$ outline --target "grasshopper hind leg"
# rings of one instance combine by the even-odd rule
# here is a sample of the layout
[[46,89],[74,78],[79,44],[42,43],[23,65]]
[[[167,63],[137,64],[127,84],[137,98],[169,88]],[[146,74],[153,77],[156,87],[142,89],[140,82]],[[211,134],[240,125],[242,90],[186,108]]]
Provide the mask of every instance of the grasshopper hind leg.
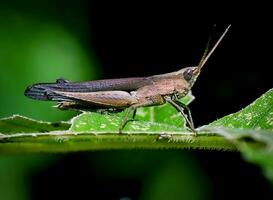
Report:
[[129,108],[127,108],[125,115],[121,124],[119,128],[119,132],[121,135],[122,131],[128,122],[129,121],[128,118],[130,113],[133,112],[133,119],[134,119],[136,114],[137,108],[144,107],[148,106],[157,105],[164,103],[164,99],[160,96],[156,96],[149,99],[147,99],[144,102],[131,105]]
[[128,122],[128,118],[130,113],[133,112],[134,114],[137,108],[137,106],[136,108],[137,104],[135,105],[130,106],[126,111],[125,115],[120,125],[119,130],[119,134],[122,134],[122,131]]
[[136,114],[137,108],[150,105],[150,103],[146,102],[148,103],[140,104],[135,104],[131,106],[128,108],[127,109],[124,117],[121,124],[120,125],[119,130],[119,134],[123,133],[122,132],[122,131],[128,122],[129,121],[128,118],[130,113],[133,112],[133,114],[132,118],[134,119]]

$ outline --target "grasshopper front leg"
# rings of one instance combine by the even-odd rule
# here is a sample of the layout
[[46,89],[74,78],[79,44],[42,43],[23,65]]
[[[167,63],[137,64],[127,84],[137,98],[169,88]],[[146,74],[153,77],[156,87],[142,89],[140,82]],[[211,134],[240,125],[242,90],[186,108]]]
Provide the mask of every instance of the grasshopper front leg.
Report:
[[190,108],[188,106],[177,100],[175,100],[175,104],[176,103],[180,106],[186,110],[187,110],[187,113],[189,117],[190,122],[194,128],[194,124],[191,112]]

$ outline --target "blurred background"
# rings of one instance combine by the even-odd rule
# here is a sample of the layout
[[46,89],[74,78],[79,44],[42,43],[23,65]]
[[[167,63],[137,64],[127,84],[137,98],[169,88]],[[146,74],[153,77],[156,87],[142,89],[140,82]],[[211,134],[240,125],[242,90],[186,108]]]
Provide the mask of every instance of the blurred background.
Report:
[[[52,107],[53,103],[34,101],[24,97],[23,92],[28,85],[39,82],[54,82],[58,77],[74,81],[81,81],[105,78],[115,78],[150,75],[171,72],[187,66],[197,65],[204,50],[209,35],[216,41],[228,24],[232,24],[231,30],[208,62],[193,89],[196,99],[190,106],[197,126],[203,125],[223,116],[239,110],[253,101],[272,87],[271,58],[272,46],[271,13],[267,12],[266,5],[249,4],[241,6],[230,1],[221,1],[221,5],[213,5],[208,2],[204,5],[193,1],[187,3],[134,1],[123,2],[100,0],[57,1],[49,0],[39,0],[14,1],[0,0],[0,117],[7,117],[13,114],[20,114],[37,119],[50,121],[67,120],[74,116],[75,112],[61,112]],[[155,151],[134,150],[130,151],[105,151],[50,155],[0,155],[0,199],[111,199],[217,199],[252,198],[267,199],[273,195],[272,188],[267,180],[263,176],[259,168],[243,161],[239,153],[233,152],[189,151]],[[213,32],[213,24],[218,24]]]

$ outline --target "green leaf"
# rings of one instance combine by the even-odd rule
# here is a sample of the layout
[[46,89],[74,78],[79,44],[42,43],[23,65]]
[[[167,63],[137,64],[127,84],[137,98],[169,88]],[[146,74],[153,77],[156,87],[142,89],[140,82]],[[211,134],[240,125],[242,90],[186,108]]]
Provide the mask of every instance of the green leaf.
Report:
[[264,174],[273,182],[273,88],[263,95],[248,106],[240,111],[233,114],[231,114],[213,122],[207,126],[203,127],[202,130],[216,133],[223,136],[229,140],[236,144],[236,145],[242,153],[245,158],[249,161],[259,165],[264,169]]
[[[82,132],[103,133],[118,133],[119,127],[124,117],[124,112],[117,114],[106,114],[102,115],[98,113],[92,112],[87,112],[89,113],[84,113],[78,116],[72,120],[72,125],[69,131],[78,132]],[[148,134],[149,133],[172,132],[172,133],[177,132],[185,131],[185,129],[167,124],[155,122],[143,121],[135,120],[128,123],[128,125],[124,128],[123,133],[144,133]]]
[[248,106],[240,111],[233,114],[231,114],[213,122],[209,125],[214,127],[221,126],[232,128],[252,129],[259,130],[265,129],[273,131],[273,89],[271,89],[263,95]]
[[46,132],[62,130],[67,130],[70,126],[70,124],[66,122],[54,122],[54,123],[39,121],[18,115],[13,115],[13,116],[6,118],[4,118],[0,119],[0,133],[10,134],[15,133],[29,133]]
[[[123,129],[123,133],[163,133],[161,132],[175,133],[183,131],[187,131],[185,124],[185,121],[181,114],[169,104],[163,104],[165,105],[158,106],[141,108],[137,109],[137,113],[135,119],[128,122],[127,126]],[[87,112],[80,115],[76,117],[72,120],[72,125],[69,131],[80,132],[107,133],[118,133],[119,128],[122,121],[126,112],[126,110],[118,114],[114,113],[107,113],[103,115],[95,112]],[[187,105],[195,99],[190,92],[187,96],[181,99],[181,102]]]
[[215,121],[208,125],[201,128],[200,130],[213,132],[221,135],[231,140],[238,142],[244,138],[247,138],[257,142],[262,142],[268,145],[273,145],[273,88],[256,100],[248,106],[238,112],[229,115]]
[[[251,104],[238,112],[224,117],[198,129],[198,136],[196,137],[184,127],[184,122],[182,117],[176,113],[178,112],[168,105],[139,109],[135,120],[131,120],[124,129],[124,133],[131,133],[121,135],[117,134],[119,126],[124,118],[125,112],[117,113],[106,113],[102,114],[94,112],[89,112],[83,113],[72,119],[70,123],[56,123],[42,122],[19,116],[15,116],[0,120],[0,152],[59,152],[80,151],[104,149],[126,149],[141,148],[150,149],[173,148],[186,148],[240,150],[244,158],[249,161],[259,165],[263,168],[266,176],[273,182],[273,93],[273,89],[271,89]],[[188,98],[186,104],[187,104],[194,98]]]
[[[170,107],[171,111],[164,107],[157,112],[161,112],[163,108],[166,110],[160,114],[160,118],[154,118],[153,121],[141,121],[141,119],[137,119],[128,123],[124,130],[124,133],[134,133],[131,135],[125,134],[121,135],[117,134],[120,123],[123,118],[124,113],[113,114],[111,113],[102,114],[91,112],[82,114],[76,117],[71,120],[71,127],[65,131],[52,131],[43,133],[39,132],[40,125],[35,121],[27,127],[17,127],[12,134],[3,133],[0,137],[0,152],[60,152],[79,151],[105,149],[122,149],[145,148],[151,149],[168,148],[193,148],[216,149],[222,149],[231,150],[236,148],[233,144],[218,136],[213,135],[209,138],[205,133],[196,138],[193,133],[180,126],[174,126],[172,117],[178,114],[176,110]],[[193,98],[188,96],[184,103],[189,103]],[[43,122],[39,122],[44,124],[51,126],[51,123]],[[8,118],[8,123],[12,124],[12,120]],[[180,124],[183,118],[179,116]],[[34,126],[37,126],[36,134]],[[170,121],[164,119],[171,118]],[[3,130],[8,130],[8,128],[3,128]]]
[[254,163],[262,167],[264,174],[271,182],[273,185],[273,156],[272,143],[273,141],[272,140],[270,141],[271,145],[268,145],[262,148],[255,148],[252,146],[246,143],[243,146],[242,144],[240,149],[245,159],[250,162]]

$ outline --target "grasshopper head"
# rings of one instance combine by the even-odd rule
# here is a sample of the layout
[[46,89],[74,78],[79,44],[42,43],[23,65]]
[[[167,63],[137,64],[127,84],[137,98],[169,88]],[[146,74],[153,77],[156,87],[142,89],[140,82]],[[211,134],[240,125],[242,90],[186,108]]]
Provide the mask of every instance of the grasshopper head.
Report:
[[179,69],[179,74],[181,74],[182,78],[189,83],[189,88],[191,88],[195,82],[200,73],[200,71],[198,67],[192,66],[194,67],[187,67],[180,70]]

